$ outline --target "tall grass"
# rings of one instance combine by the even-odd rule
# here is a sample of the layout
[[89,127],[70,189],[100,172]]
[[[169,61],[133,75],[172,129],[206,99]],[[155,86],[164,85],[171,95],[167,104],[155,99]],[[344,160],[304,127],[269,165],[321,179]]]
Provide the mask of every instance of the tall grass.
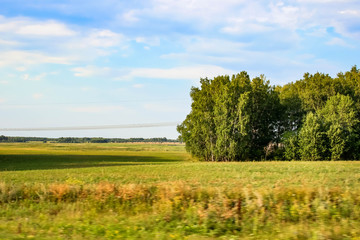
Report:
[[27,144],[0,144],[0,239],[198,239],[360,239],[360,162],[280,162],[206,163],[191,161],[181,145],[131,144],[48,144],[31,143]]
[[[360,234],[360,228],[354,228],[360,225],[360,191],[348,191],[338,188],[261,188],[241,187],[228,189],[224,188],[208,187],[204,188],[192,187],[182,182],[168,184],[142,185],[136,184],[122,185],[106,182],[90,185],[52,184],[47,185],[17,186],[0,182],[0,204],[3,209],[0,214],[1,218],[11,215],[11,211],[17,211],[21,209],[35,206],[47,208],[46,218],[56,218],[61,213],[65,214],[74,228],[72,232],[73,236],[83,235],[86,240],[87,232],[77,228],[77,213],[87,214],[91,212],[98,217],[110,212],[115,222],[120,218],[128,217],[148,227],[142,232],[150,235],[155,233],[153,227],[165,234],[176,234],[180,239],[195,235],[201,235],[209,237],[234,236],[277,236],[286,235],[295,239],[308,239],[319,235],[328,237],[332,239],[352,239]],[[111,226],[118,231],[114,236],[123,237],[134,237],[138,235],[137,231],[129,232],[124,230],[122,224]],[[291,232],[283,231],[288,227],[296,228],[301,227],[301,231]],[[96,236],[106,238],[107,231],[99,231]],[[325,226],[342,227],[332,232]],[[66,205],[71,205],[71,209],[66,209]],[[32,235],[37,236],[38,232],[34,231]],[[27,232],[22,228],[22,233]]]

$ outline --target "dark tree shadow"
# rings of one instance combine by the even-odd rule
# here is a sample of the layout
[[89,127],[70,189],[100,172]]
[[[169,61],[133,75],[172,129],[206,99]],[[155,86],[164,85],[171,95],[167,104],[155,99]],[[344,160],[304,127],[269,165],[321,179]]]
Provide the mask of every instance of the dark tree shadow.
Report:
[[117,166],[142,165],[168,164],[173,163],[181,161],[180,160],[149,156],[135,156],[89,155],[35,155],[31,154],[27,155],[10,155],[12,154],[4,155],[0,154],[0,171],[12,171],[31,170],[54,169],[81,168],[94,167]]

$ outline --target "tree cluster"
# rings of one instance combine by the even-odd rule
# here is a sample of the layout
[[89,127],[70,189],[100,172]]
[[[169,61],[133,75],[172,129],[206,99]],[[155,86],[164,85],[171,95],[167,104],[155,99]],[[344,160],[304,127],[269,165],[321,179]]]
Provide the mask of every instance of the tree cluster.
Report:
[[0,135],[0,142],[25,142],[36,141],[62,143],[116,143],[139,142],[179,142],[176,140],[170,139],[164,138],[166,137],[158,138],[126,138],[128,139],[122,138],[104,138],[92,137],[94,138],[86,137],[63,137],[57,138],[35,137],[15,137]]
[[177,128],[180,140],[185,142],[187,151],[197,158],[208,161],[234,161],[274,159],[281,160],[319,160],[360,159],[360,71],[355,65],[351,70],[345,73],[339,73],[335,79],[326,74],[320,73],[313,74],[305,73],[303,79],[281,86],[273,86],[262,76],[251,79],[245,71],[232,76],[219,76],[212,79],[200,79],[200,87],[193,87],[190,94],[192,101],[191,111],[183,122]]

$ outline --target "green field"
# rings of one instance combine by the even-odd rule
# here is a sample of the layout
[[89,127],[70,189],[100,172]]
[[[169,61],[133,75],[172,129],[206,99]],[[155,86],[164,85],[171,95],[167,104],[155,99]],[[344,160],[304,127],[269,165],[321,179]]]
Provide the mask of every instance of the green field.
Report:
[[187,239],[360,239],[360,162],[262,162],[216,163],[199,162],[189,156],[181,144],[132,144],[73,144],[39,143],[0,143],[0,239]]

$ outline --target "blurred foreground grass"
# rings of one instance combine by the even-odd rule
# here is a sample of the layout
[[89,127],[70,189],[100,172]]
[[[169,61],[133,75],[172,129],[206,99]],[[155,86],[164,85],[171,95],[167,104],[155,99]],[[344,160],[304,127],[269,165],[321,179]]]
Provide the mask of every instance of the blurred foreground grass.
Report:
[[0,239],[139,239],[210,239],[214,238],[235,239],[239,238],[250,239],[359,239],[360,233],[360,162],[255,162],[233,163],[208,163],[193,161],[181,144],[70,144],[36,143],[7,144],[1,143],[0,151]]

